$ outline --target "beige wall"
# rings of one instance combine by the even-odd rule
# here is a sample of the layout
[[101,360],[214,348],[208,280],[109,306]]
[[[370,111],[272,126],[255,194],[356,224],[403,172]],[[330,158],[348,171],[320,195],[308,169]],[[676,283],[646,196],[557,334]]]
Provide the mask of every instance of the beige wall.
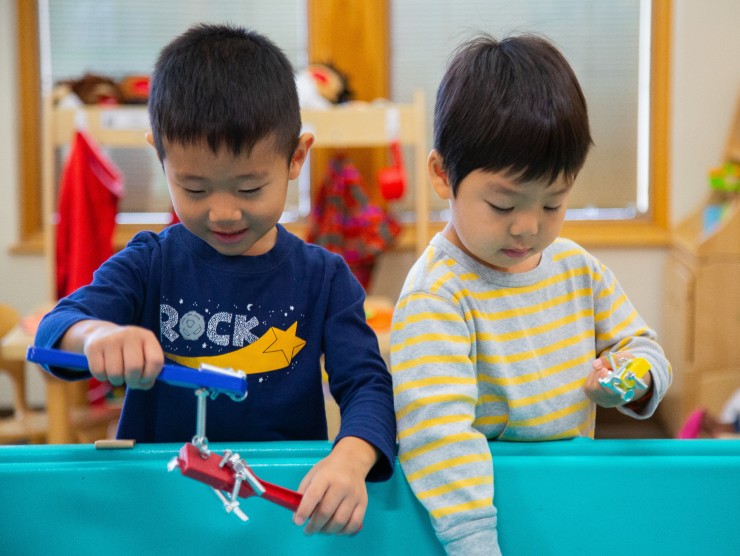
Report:
[[[705,195],[707,170],[720,162],[740,86],[740,64],[737,60],[740,44],[736,22],[740,20],[740,3],[735,0],[674,0],[673,60],[671,109],[672,125],[670,152],[671,193],[670,212],[674,222],[683,218],[700,204]],[[18,180],[15,59],[14,2],[2,0],[0,4],[0,177],[0,303],[10,304],[22,312],[28,312],[45,301],[47,284],[46,267],[42,257],[10,255],[8,250],[17,240],[17,184]],[[594,254],[616,272],[623,286],[643,316],[660,333],[664,316],[661,304],[663,277],[666,249],[595,249]],[[396,295],[401,286],[404,271],[411,262],[411,257],[402,254],[390,256],[381,263],[375,288],[391,295]],[[32,403],[43,400],[42,382],[32,374],[30,395]],[[0,376],[0,405],[8,405],[8,381]]]

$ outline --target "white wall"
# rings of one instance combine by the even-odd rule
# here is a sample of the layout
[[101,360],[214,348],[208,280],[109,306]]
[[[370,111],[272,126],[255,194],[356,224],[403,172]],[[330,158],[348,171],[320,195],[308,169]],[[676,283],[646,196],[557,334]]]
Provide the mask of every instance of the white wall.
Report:
[[[16,59],[15,2],[8,0],[0,0],[0,178],[0,278],[0,303],[10,305],[22,314],[29,313],[46,299],[48,290],[47,269],[43,258],[39,256],[24,256],[12,255],[8,252],[18,239],[18,184],[19,180],[17,143],[18,137]],[[27,376],[28,398],[31,404],[42,404],[44,400],[44,383],[35,367]],[[0,373],[0,407],[10,407],[11,393],[10,382],[6,375]]]
[[18,184],[19,180],[18,153],[18,131],[16,62],[15,2],[4,0],[0,4],[0,175],[1,179],[0,184],[0,303],[9,304],[22,313],[29,312],[43,301],[48,290],[46,278],[47,270],[43,259],[38,256],[11,256],[9,250],[18,241]]
[[[673,222],[679,221],[699,206],[707,192],[707,171],[721,162],[725,141],[730,128],[740,87],[740,62],[736,59],[740,48],[740,35],[737,31],[737,23],[740,19],[740,3],[735,0],[674,0],[672,72],[670,165],[671,183],[670,213]],[[0,184],[0,303],[7,303],[26,313],[46,300],[46,267],[42,257],[10,255],[8,250],[17,240],[17,196],[18,182],[16,70],[14,20],[14,1],[0,1],[0,167],[3,180]],[[661,302],[666,249],[596,249],[593,253],[616,272],[623,286],[642,315],[660,334],[664,312]],[[402,278],[390,273],[408,265],[383,264],[384,275],[376,284],[392,294],[397,294]],[[0,405],[8,403],[7,382],[0,378]],[[37,382],[31,393],[32,401],[43,397]]]

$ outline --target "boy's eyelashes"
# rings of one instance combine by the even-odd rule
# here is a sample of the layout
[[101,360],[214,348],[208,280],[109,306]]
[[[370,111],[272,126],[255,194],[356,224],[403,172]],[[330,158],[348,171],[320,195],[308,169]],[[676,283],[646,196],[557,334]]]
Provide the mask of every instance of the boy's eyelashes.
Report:
[[[493,209],[497,212],[504,213],[509,213],[513,211],[516,207],[503,207],[499,206],[489,203],[492,209]],[[543,209],[547,212],[555,212],[561,209],[561,205],[556,206],[544,206]]]
[[254,188],[250,189],[240,189],[238,192],[245,195],[254,194],[258,193],[264,186]]
[[497,212],[504,213],[508,213],[514,210],[514,207],[509,207],[507,208],[499,206],[489,203],[492,209],[493,209]]
[[[198,196],[204,195],[208,193],[208,191],[204,189],[198,189],[187,187],[182,187],[183,191],[184,191],[188,194]],[[239,189],[238,192],[241,195],[251,195],[255,194],[261,190],[265,186],[260,186],[255,188],[247,189]]]

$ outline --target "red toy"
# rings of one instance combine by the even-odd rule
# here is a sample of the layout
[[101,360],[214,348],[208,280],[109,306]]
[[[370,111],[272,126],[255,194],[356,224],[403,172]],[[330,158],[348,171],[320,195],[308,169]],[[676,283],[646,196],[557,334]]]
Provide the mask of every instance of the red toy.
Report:
[[238,498],[245,498],[256,495],[291,510],[296,511],[302,499],[302,494],[258,479],[242,458],[237,454],[227,449],[222,456],[210,451],[205,433],[206,425],[206,402],[208,397],[214,398],[219,394],[204,387],[194,391],[197,398],[196,423],[196,433],[191,442],[182,446],[177,457],[173,458],[168,465],[169,472],[179,467],[183,475],[211,486],[223,504],[227,513],[233,513],[243,521],[249,520],[240,508]]
[[225,450],[223,457],[211,452],[206,455],[194,443],[187,443],[181,447],[179,455],[170,462],[169,470],[179,467],[183,475],[211,486],[222,501],[227,512],[233,512],[245,522],[248,518],[239,508],[238,497],[245,498],[256,495],[292,511],[296,511],[303,496],[296,492],[262,480],[258,479],[238,454]]
[[394,141],[390,144],[392,159],[392,166],[379,170],[378,179],[381,193],[384,199],[389,200],[394,200],[399,199],[404,195],[406,186],[406,176],[401,149],[401,145],[398,141]]

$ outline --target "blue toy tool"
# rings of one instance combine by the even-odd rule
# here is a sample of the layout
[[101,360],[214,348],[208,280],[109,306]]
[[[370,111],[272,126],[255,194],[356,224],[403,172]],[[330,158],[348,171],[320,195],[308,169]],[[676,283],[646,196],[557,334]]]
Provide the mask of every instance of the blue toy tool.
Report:
[[[247,395],[247,385],[246,374],[242,371],[235,371],[204,364],[198,369],[193,369],[179,365],[165,364],[157,379],[167,384],[194,389],[205,389],[214,397],[219,394],[225,394],[235,401],[243,401]],[[79,370],[89,370],[85,355],[54,349],[39,348],[31,346],[27,351],[26,357],[28,361],[41,364]]]
[[[206,434],[206,399],[222,393],[237,401],[243,401],[247,395],[247,380],[244,372],[202,364],[198,370],[182,366],[169,364],[163,366],[157,380],[169,384],[193,389],[197,398],[196,421],[196,435],[180,449],[180,453],[167,465],[170,472],[179,467],[184,476],[195,479],[212,487],[228,513],[233,513],[245,522],[248,518],[242,510],[238,499],[256,495],[296,512],[302,498],[300,493],[260,480],[237,453],[227,450],[221,457],[209,449]],[[27,349],[26,359],[34,363],[79,370],[89,370],[87,359],[84,355],[55,349],[36,348],[32,346]]]

